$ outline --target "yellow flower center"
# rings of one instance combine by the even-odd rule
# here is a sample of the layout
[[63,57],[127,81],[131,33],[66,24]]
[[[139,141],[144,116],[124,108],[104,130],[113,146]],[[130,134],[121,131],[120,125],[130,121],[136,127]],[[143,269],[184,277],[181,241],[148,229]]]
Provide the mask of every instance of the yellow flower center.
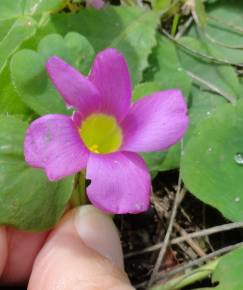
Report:
[[122,131],[117,122],[115,118],[111,116],[99,113],[93,114],[89,116],[83,121],[79,130],[80,135],[84,143],[89,150],[96,153],[105,154],[117,151],[120,147],[122,143]]

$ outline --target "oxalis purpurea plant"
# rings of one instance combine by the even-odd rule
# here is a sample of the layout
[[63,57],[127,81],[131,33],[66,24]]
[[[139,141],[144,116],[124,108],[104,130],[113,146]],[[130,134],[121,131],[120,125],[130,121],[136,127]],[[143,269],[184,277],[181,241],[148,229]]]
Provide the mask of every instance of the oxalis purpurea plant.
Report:
[[[1,0],[0,5],[0,79],[1,89],[0,108],[1,112],[0,133],[0,175],[1,179],[0,204],[0,223],[28,231],[40,231],[52,228],[59,220],[67,206],[75,206],[89,202],[106,212],[114,214],[137,213],[149,210],[152,190],[152,180],[158,173],[174,169],[180,172],[181,184],[202,202],[215,208],[230,222],[241,222],[243,217],[242,189],[243,163],[243,124],[242,81],[243,45],[242,6],[240,1],[161,1],[121,1],[115,6],[112,2],[94,1],[15,1]],[[240,269],[242,249],[229,248],[232,252],[222,257],[212,255],[197,263],[181,276],[166,283],[158,271],[154,271],[149,283],[152,288],[158,281],[164,283],[153,289],[179,289],[209,276],[213,282],[217,282],[215,289],[241,289],[243,282]],[[171,240],[169,231],[164,251]],[[176,206],[172,223],[176,220]],[[163,261],[162,254],[157,262]]]

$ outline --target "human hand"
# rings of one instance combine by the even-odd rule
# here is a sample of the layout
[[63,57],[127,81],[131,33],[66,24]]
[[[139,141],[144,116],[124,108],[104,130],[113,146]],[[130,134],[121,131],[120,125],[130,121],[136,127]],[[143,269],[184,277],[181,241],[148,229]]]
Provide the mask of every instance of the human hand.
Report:
[[123,260],[121,246],[117,231],[111,219],[92,206],[88,205],[67,213],[54,230],[48,233],[34,233],[19,232],[13,229],[2,227],[0,229],[0,283],[7,285],[28,283],[28,290],[119,290],[130,290],[134,289],[130,284],[128,279],[123,269]]

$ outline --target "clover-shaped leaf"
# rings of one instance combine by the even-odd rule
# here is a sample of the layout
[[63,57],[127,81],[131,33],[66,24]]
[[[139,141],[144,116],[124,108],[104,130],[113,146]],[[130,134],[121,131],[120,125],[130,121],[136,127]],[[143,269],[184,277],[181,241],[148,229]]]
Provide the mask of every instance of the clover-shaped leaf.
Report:
[[65,35],[72,27],[72,31],[78,32],[86,37],[90,41],[96,52],[100,51],[106,48],[110,47],[118,49],[122,53],[123,53],[128,63],[129,68],[134,84],[141,82],[143,70],[148,67],[148,57],[151,52],[152,48],[156,45],[155,30],[159,22],[159,13],[149,10],[145,10],[139,7],[117,6],[107,6],[100,10],[98,10],[91,8],[81,9],[79,13],[75,14],[67,14],[61,13],[51,16],[50,20],[42,32],[45,33],[56,32]]
[[13,57],[10,65],[12,80],[21,98],[26,104],[40,115],[51,113],[67,113],[67,110],[61,98],[48,78],[45,68],[45,63],[48,58],[53,55],[58,55],[75,67],[85,73],[89,70],[94,54],[92,47],[86,39],[81,35],[74,32],[70,32],[63,38],[61,35],[55,34],[48,35],[41,40],[38,46],[37,52],[32,50],[26,49],[17,52]]
[[35,35],[37,28],[37,24],[36,20],[40,19],[44,13],[49,13],[61,9],[65,4],[66,0],[51,0],[53,1],[45,0],[20,0],[16,1],[2,0],[0,2],[0,72],[3,70],[9,58],[23,43],[25,41]]
[[211,116],[196,127],[191,138],[186,146],[184,154],[181,163],[182,176],[186,186],[196,197],[218,209],[223,215],[229,219],[236,221],[241,221],[243,217],[243,193],[242,189],[243,167],[243,102],[239,101],[237,105],[223,105]]

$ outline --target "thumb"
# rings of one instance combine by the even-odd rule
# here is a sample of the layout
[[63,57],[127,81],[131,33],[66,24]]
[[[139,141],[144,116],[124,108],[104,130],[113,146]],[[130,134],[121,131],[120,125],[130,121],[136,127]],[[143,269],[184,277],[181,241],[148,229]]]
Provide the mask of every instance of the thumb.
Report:
[[28,287],[28,290],[52,290],[56,289],[63,290],[130,290],[134,289],[130,284],[126,275],[123,271],[123,262],[121,246],[117,230],[111,219],[100,211],[91,206],[83,206],[78,209],[68,213],[56,229],[52,233],[47,242],[40,252],[34,264]]

